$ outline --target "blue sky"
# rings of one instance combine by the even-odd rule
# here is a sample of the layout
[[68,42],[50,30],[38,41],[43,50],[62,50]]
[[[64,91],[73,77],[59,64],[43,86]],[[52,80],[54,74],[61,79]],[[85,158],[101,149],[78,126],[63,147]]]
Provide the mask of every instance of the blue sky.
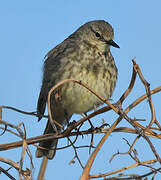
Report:
[[[48,51],[66,38],[81,25],[90,20],[103,19],[107,21],[113,26],[115,34],[115,42],[120,45],[120,49],[111,48],[119,72],[119,76],[116,88],[112,98],[116,102],[127,87],[131,77],[132,69],[131,59],[136,56],[136,61],[140,66],[145,77],[151,85],[151,89],[161,85],[160,73],[161,61],[160,51],[161,53],[161,1],[157,0],[153,1],[143,0],[128,1],[130,0],[119,1],[113,0],[108,1],[106,0],[99,1],[93,0],[71,1],[46,0],[24,1],[16,0],[12,1],[6,0],[0,2],[0,20],[1,24],[0,33],[0,48],[1,52],[0,69],[0,80],[1,84],[0,93],[0,105],[8,105],[28,111],[35,111],[38,96],[41,85],[43,58]],[[132,143],[135,136],[127,134],[113,134],[105,144],[92,168],[92,173],[99,173],[125,166],[134,162],[127,157],[120,156],[113,160],[112,164],[107,163],[113,153],[116,153],[118,149],[123,152],[127,151],[128,147],[121,137],[125,137]],[[69,165],[69,161],[73,158],[74,154],[73,149],[71,148],[66,150],[58,151],[55,159],[49,162],[48,169],[45,176],[46,179],[77,179],[80,177],[82,170],[77,161],[74,165]],[[45,119],[38,123],[36,117],[26,116],[9,110],[5,110],[3,116],[3,120],[17,124],[24,121],[27,131],[27,137],[31,137],[41,135],[45,127]],[[151,118],[149,111],[148,103],[146,101],[128,114],[132,117],[145,118],[149,122]],[[140,140],[137,145],[137,148],[140,153],[139,156],[142,160],[154,159],[151,151],[144,140]],[[146,91],[138,78],[135,87],[130,96],[122,106],[125,107]],[[102,118],[111,124],[118,117],[112,112],[108,112],[93,119],[99,126]],[[0,153],[2,156],[17,161],[20,159],[21,148]],[[153,95],[154,107],[155,105],[157,119],[161,120],[161,115],[159,111],[161,106],[161,94]],[[34,157],[35,147],[30,146],[33,157],[35,168],[33,176],[36,179],[41,160]],[[84,149],[79,152],[84,165],[89,156],[88,150]],[[1,143],[18,140],[6,133],[1,139]],[[78,140],[81,144],[90,142],[90,136]],[[101,135],[95,138],[95,146],[101,137]],[[125,119],[119,126],[127,126]],[[148,172],[138,168],[138,172],[144,173]],[[18,177],[14,170],[10,170],[11,173]],[[60,142],[60,146],[65,144],[66,140]],[[74,119],[78,120],[80,116],[74,116]],[[156,144],[160,142],[152,139]],[[7,179],[2,173],[0,176]],[[0,166],[5,167],[4,164],[0,163]],[[157,149],[160,154],[161,156],[161,150]],[[29,164],[25,163],[24,167]],[[157,178],[161,178],[158,174]]]

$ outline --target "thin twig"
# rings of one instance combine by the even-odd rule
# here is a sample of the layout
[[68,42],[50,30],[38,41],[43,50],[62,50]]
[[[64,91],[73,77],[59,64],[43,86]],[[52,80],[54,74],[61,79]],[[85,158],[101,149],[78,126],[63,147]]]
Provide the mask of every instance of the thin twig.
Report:
[[[2,109],[9,109],[23,114],[28,115],[39,117],[39,115],[35,112],[28,112],[18,109],[14,107],[8,106],[0,106],[0,120],[2,117],[2,112],[1,114]],[[49,117],[47,115],[44,115],[40,117],[47,118]]]
[[17,180],[15,178],[4,169],[1,167],[0,168],[0,172],[3,172],[6,176],[12,180]]
[[[139,139],[140,135],[136,137],[132,144],[131,146],[130,144],[130,147],[128,151],[123,153],[120,152],[116,153],[113,155],[112,156],[109,161],[111,163],[113,159],[116,155],[123,155],[130,154],[137,140]],[[123,139],[127,141],[125,138]]]
[[117,170],[102,174],[92,175],[89,176],[89,178],[95,178],[104,177],[114,174],[127,170],[141,165],[146,164],[151,164],[157,162],[157,161],[155,158],[154,160],[150,160],[144,161],[137,163],[124,167],[120,169],[117,169]]
[[149,129],[155,121],[156,120],[154,107],[152,101],[151,93],[150,89],[150,85],[145,79],[142,73],[138,64],[135,64],[137,63],[133,60],[134,67],[140,78],[140,79],[144,85],[146,90],[147,95],[150,108],[152,117],[151,116],[151,120],[148,126],[147,125],[147,129]]

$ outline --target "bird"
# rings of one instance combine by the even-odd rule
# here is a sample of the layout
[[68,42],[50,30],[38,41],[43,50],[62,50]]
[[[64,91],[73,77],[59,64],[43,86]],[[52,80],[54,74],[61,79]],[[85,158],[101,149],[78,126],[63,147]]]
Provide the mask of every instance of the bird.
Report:
[[[52,87],[61,81],[65,79],[72,79],[79,80],[87,85],[104,98],[109,99],[112,95],[115,88],[118,74],[118,71],[113,57],[110,51],[110,47],[121,48],[114,41],[114,31],[112,27],[109,23],[104,20],[94,20],[86,23],[81,26],[65,40],[49,51],[45,57],[43,68],[43,73],[42,84],[38,100],[37,106],[38,122],[43,117],[46,107],[47,102],[48,94]],[[64,84],[58,89],[53,92],[51,96],[50,102],[52,118],[57,122],[64,127],[68,122],[71,118],[73,114],[79,114],[88,112],[96,107],[100,106],[103,102],[85,88],[75,83],[72,82]],[[36,157],[47,157],[47,159],[51,159],[55,156],[58,139],[54,139],[52,140],[48,140],[44,142],[40,142],[37,148],[36,153]],[[44,132],[44,133],[45,134],[56,133],[56,132],[50,122],[49,118]],[[61,126],[56,125],[57,132],[60,133],[62,130]],[[58,96],[61,98],[56,98]]]

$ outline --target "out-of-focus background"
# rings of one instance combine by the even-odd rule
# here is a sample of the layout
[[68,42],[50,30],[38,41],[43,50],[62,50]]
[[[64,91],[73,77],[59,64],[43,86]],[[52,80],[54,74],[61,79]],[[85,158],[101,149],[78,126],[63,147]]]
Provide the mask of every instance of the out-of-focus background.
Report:
[[[92,1],[76,1],[72,0],[68,1],[53,1],[49,0],[43,1],[31,1],[33,0],[24,1],[16,0],[12,1],[6,0],[0,2],[0,85],[0,105],[9,105],[27,111],[35,111],[40,88],[41,87],[42,69],[45,54],[52,48],[61,42],[66,38],[80,26],[88,21],[102,19],[109,22],[113,26],[115,34],[115,42],[120,45],[120,49],[111,48],[119,72],[119,76],[116,88],[112,97],[113,102],[117,101],[127,87],[131,77],[132,71],[132,64],[131,60],[134,56],[138,64],[139,64],[146,79],[151,85],[152,89],[160,85],[161,81],[161,34],[161,1],[157,0],[155,1],[139,0],[131,1],[127,0],[121,1],[112,0]],[[91,174],[96,174],[114,170],[135,163],[127,156],[117,156],[110,165],[108,162],[111,156],[118,151],[124,152],[128,151],[128,145],[121,139],[124,137],[132,143],[136,136],[123,133],[114,133],[104,145],[102,150],[100,151],[92,168]],[[68,165],[74,154],[73,148],[63,150],[58,151],[55,158],[49,162],[47,171],[45,175],[45,179],[57,179],[61,180],[68,179],[78,179],[83,171],[77,161],[73,165]],[[46,124],[45,118],[38,123],[36,117],[24,115],[6,109],[3,114],[3,120],[19,125],[20,122],[24,122],[27,133],[27,137],[34,137],[42,134]],[[139,105],[136,109],[129,113],[129,117],[144,118],[149,122],[151,117],[147,101]],[[155,158],[146,142],[141,138],[136,145],[140,160],[146,160]],[[138,97],[145,93],[144,87],[138,77],[136,84],[132,92],[123,105],[123,109]],[[112,111],[96,117],[91,121],[100,126],[102,118],[111,125],[117,117]],[[16,161],[20,160],[22,148],[1,152],[1,156]],[[160,106],[161,108],[161,94],[153,95],[153,100],[157,119],[161,120]],[[34,168],[33,179],[36,179],[41,161],[40,159],[35,158],[35,146],[29,146],[33,157]],[[8,133],[0,137],[1,144],[14,141],[19,139]],[[89,157],[88,148],[77,150],[84,165]],[[130,170],[126,173],[138,173],[143,174],[150,171],[145,168],[137,168],[137,171]],[[90,136],[86,136],[78,140],[79,144],[90,144]],[[96,146],[102,135],[95,135],[94,142]],[[18,179],[18,175],[12,168],[9,172]],[[61,140],[59,144],[60,146],[65,144],[67,140]],[[128,126],[124,119],[120,126]],[[2,173],[0,179],[9,179]],[[75,115],[73,119],[78,120],[81,116]],[[0,166],[7,168],[7,165],[0,163]],[[160,143],[159,141],[152,139],[155,144]],[[25,161],[24,168],[30,163]],[[158,174],[156,179],[160,179],[161,175]],[[157,151],[161,154],[161,150],[157,148]]]

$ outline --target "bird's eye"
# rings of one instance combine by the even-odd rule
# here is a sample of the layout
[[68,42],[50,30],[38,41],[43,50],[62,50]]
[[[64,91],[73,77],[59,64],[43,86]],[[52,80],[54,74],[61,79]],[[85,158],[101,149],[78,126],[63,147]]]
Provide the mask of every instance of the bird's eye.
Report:
[[101,35],[97,32],[95,33],[96,37],[101,37]]

